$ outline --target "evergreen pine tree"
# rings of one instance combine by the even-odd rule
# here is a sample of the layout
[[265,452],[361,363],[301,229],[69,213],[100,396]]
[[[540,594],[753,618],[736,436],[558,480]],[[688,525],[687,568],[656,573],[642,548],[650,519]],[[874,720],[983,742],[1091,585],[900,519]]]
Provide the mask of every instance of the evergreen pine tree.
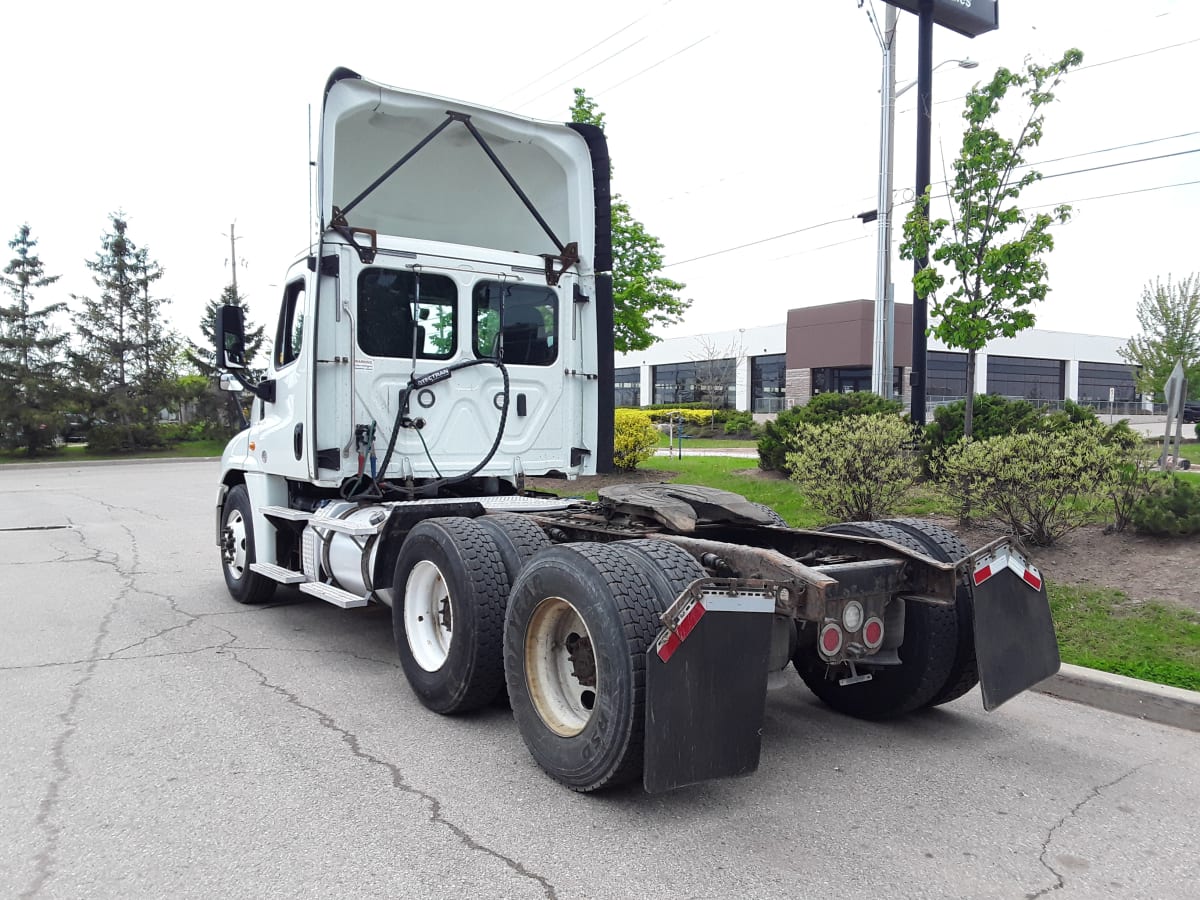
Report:
[[169,382],[174,376],[175,336],[161,325],[160,311],[166,300],[154,296],[150,288],[162,275],[161,267],[131,241],[123,214],[119,212],[110,216],[111,231],[105,233],[95,259],[85,262],[99,291],[99,297],[72,296],[81,306],[74,318],[79,347],[71,356],[80,392],[93,414],[124,428],[112,445],[125,449],[159,444],[153,425],[160,409],[168,403]]
[[30,225],[24,224],[9,244],[16,254],[5,267],[0,281],[12,300],[9,306],[0,306],[0,437],[7,446],[23,446],[31,457],[52,443],[62,426],[61,405],[64,391],[62,349],[68,335],[55,332],[49,318],[66,307],[64,302],[56,302],[35,310],[33,303],[35,291],[54,284],[60,276],[46,276],[43,264],[36,252],[37,241],[30,236]]

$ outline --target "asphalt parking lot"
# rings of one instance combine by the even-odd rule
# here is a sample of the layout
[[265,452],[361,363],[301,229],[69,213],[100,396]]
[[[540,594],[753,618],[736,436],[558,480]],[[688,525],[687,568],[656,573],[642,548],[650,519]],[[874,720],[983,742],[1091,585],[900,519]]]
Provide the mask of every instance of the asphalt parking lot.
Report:
[[213,534],[216,462],[0,467],[0,684],[6,735],[0,746],[0,895],[17,897],[668,897],[933,897],[1058,898],[1200,896],[1195,814],[1200,805],[1200,736],[1032,693],[986,715],[975,692],[946,707],[892,724],[863,723],[828,712],[792,677],[768,698],[762,765],[757,775],[652,797],[632,789],[596,796],[573,795],[547,779],[529,758],[505,708],[450,720],[428,713],[414,700],[395,661],[387,609],[340,610],[294,592],[263,608],[237,606],[224,591]]

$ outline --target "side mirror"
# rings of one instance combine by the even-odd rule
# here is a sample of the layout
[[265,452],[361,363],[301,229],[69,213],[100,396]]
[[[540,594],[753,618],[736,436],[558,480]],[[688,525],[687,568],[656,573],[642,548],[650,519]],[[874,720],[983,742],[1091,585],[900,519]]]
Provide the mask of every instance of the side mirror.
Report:
[[220,369],[246,369],[244,311],[240,306],[224,305],[217,311],[215,327],[216,350],[216,366]]
[[242,385],[233,374],[226,373],[222,373],[219,378],[219,390],[229,392],[238,392],[244,389]]

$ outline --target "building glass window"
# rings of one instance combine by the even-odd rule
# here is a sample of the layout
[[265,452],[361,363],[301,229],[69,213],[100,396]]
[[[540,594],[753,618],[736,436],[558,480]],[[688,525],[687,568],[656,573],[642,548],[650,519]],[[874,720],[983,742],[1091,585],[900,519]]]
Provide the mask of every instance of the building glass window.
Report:
[[[812,369],[811,383],[813,396],[828,392],[850,393],[855,392],[870,392],[872,388],[872,371],[870,367],[827,367]],[[893,367],[892,391],[894,397],[902,397],[903,367]]]
[[785,408],[786,371],[786,354],[774,354],[755,357],[751,358],[751,408],[753,412],[766,413],[779,412]]
[[1061,400],[1065,398],[1064,381],[1065,361],[1049,359],[989,356],[987,367],[987,393],[1013,398],[1052,400]]
[[1124,364],[1097,363],[1081,361],[1078,365],[1079,373],[1078,398],[1081,403],[1102,401],[1109,402],[1109,388],[1115,389],[1115,400],[1121,402],[1132,402],[1137,400],[1134,367]]
[[930,399],[965,398],[967,391],[967,357],[966,353],[929,351],[926,358],[926,379],[927,385],[926,396]]
[[457,290],[454,281],[446,276],[380,268],[367,268],[359,274],[357,304],[357,338],[359,349],[373,357],[412,358],[415,349],[417,359],[450,359],[457,349]]
[[640,407],[640,369],[636,367],[614,369],[614,404],[618,407]]
[[664,404],[694,402],[699,400],[699,390],[695,364],[691,362],[653,366],[653,378],[654,388],[653,403]]

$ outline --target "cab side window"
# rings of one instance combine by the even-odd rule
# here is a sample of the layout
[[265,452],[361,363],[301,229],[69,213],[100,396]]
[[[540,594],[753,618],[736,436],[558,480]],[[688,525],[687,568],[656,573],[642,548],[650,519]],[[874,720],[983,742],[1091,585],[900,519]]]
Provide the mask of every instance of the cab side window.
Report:
[[298,358],[302,344],[305,290],[305,283],[303,279],[299,279],[287,285],[285,290],[275,337],[273,360],[275,369],[283,368],[293,362]]

